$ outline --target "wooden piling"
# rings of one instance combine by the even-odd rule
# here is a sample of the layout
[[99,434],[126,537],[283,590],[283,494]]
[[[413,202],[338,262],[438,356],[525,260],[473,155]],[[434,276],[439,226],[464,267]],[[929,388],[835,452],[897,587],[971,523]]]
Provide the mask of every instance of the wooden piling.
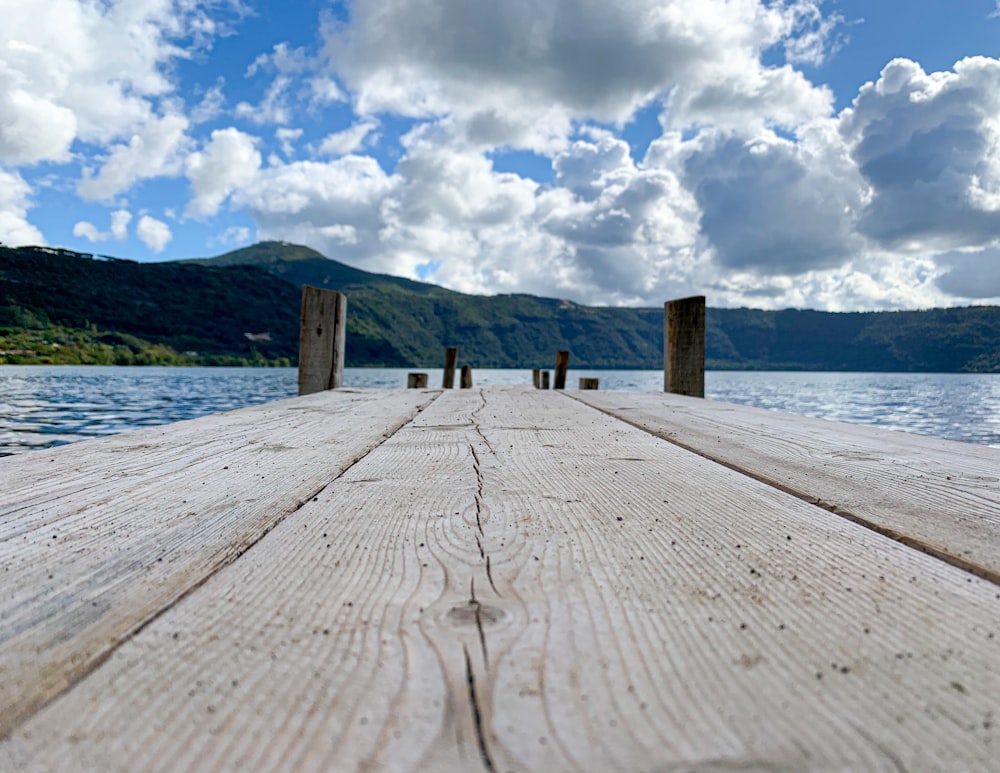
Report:
[[407,377],[407,388],[428,388],[428,374],[424,372],[410,372]]
[[541,371],[538,367],[532,370],[532,381],[534,388],[538,389],[541,385],[541,379],[540,375]]
[[705,352],[705,310],[706,300],[704,296],[696,296],[665,303],[664,316],[664,392],[699,397],[704,397]]
[[298,385],[299,396],[342,387],[343,376],[346,334],[346,296],[341,293],[303,285],[300,325],[300,335]]
[[450,389],[454,388],[455,377],[458,355],[458,347],[447,347],[445,353],[445,363],[442,387],[446,389]]
[[550,372],[546,370],[542,370],[540,374],[540,388],[546,390],[550,389]]
[[595,390],[599,389],[599,378],[591,378],[581,377],[579,380],[579,390]]
[[554,383],[553,389],[565,389],[566,381],[566,377],[569,361],[569,351],[558,351],[556,361]]
[[473,384],[472,369],[470,365],[463,365],[461,369],[460,380],[460,388],[465,389],[472,388]]

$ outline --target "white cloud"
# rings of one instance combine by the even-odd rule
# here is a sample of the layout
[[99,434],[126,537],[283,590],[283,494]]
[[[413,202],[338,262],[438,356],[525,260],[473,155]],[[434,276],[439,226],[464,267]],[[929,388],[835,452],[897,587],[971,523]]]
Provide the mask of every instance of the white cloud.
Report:
[[275,132],[275,137],[281,145],[282,151],[286,157],[290,157],[294,155],[295,151],[294,143],[302,137],[304,130],[300,128],[295,129],[283,128],[278,128]]
[[289,91],[295,81],[288,75],[280,75],[274,79],[261,102],[255,105],[248,102],[240,102],[235,109],[235,115],[258,125],[274,124],[283,125],[291,121],[292,109],[289,103]]
[[[221,26],[208,17],[208,12],[232,4],[227,0],[196,4],[187,0],[90,2],[86,0],[4,0],[0,40],[0,160],[18,164],[67,160],[74,140],[99,145],[139,132],[145,123],[156,118],[155,102],[172,94],[173,86],[166,69],[171,62],[189,55],[191,47],[205,46]],[[180,48],[174,41],[187,38],[188,51]]]
[[[359,0],[351,5],[351,23],[327,27],[329,57],[353,95],[361,115],[385,111],[414,117],[451,116],[468,125],[488,119],[492,143],[551,149],[553,142],[541,143],[531,127],[539,121],[567,132],[573,118],[625,123],[637,108],[674,92],[674,102],[688,119],[711,119],[711,106],[734,115],[732,97],[740,96],[739,114],[761,120],[793,121],[795,110],[805,110],[810,117],[829,108],[829,93],[815,88],[790,68],[768,68],[761,64],[761,52],[803,32],[814,36],[809,55],[816,58],[825,36],[815,37],[823,21],[816,1],[765,4],[755,0],[622,0],[612,3],[601,0],[512,0],[502,3],[469,3],[462,0]],[[735,89],[728,85],[734,78],[745,85]],[[719,98],[724,91],[731,101]]]
[[88,221],[78,221],[73,228],[73,235],[79,238],[84,238],[92,243],[103,242],[111,238],[122,241],[128,238],[128,225],[132,218],[131,213],[126,210],[117,210],[111,214],[111,226],[109,232],[102,232],[92,223]]
[[792,276],[818,269],[833,268],[845,263],[864,246],[853,227],[863,200],[864,186],[833,126],[829,123],[814,126],[799,140],[782,139],[766,129],[752,135],[710,130],[685,143],[656,143],[650,155],[665,164],[679,165],[682,181],[697,201],[701,232],[713,249],[714,260],[722,268],[751,270],[759,274]]
[[139,220],[136,229],[136,233],[140,240],[151,250],[156,253],[162,252],[172,239],[172,232],[167,224],[148,215],[142,215]]
[[123,209],[112,212],[111,217],[111,234],[117,241],[123,241],[127,239],[128,233],[128,226],[132,219],[132,214],[128,211]]
[[248,186],[255,180],[261,164],[261,157],[256,147],[257,139],[234,128],[212,131],[210,141],[202,151],[191,154],[185,162],[186,173],[191,182],[194,194],[186,209],[186,215],[200,218],[215,216],[228,196],[235,190]]
[[878,80],[863,87],[852,107],[841,117],[841,130],[854,160],[871,189],[870,200],[860,220],[858,230],[884,248],[909,253],[930,253],[984,247],[1000,237],[1000,59],[973,58],[958,62],[952,72],[925,73],[919,65],[907,60],[895,60],[886,66]]
[[322,140],[317,151],[322,155],[339,156],[348,155],[360,149],[369,141],[373,139],[371,135],[378,128],[378,123],[373,120],[367,120],[355,124],[347,129],[329,135]]
[[95,225],[87,221],[79,221],[74,226],[72,231],[73,235],[79,238],[84,238],[93,243],[103,241],[107,239],[107,234],[101,233]]
[[249,228],[241,226],[231,226],[222,233],[214,237],[209,240],[209,245],[216,246],[239,246],[248,244],[251,240],[252,236],[252,232]]
[[30,197],[32,193],[31,188],[23,178],[15,172],[9,172],[0,168],[0,242],[7,246],[44,245],[46,241],[40,231],[27,220],[27,213],[31,206]]
[[190,141],[186,134],[189,124],[186,117],[178,115],[169,115],[159,119],[152,119],[137,130],[128,143],[113,146],[96,175],[88,166],[76,189],[80,196],[90,200],[111,198],[127,190],[137,181],[156,177],[177,175],[181,169],[182,154]]

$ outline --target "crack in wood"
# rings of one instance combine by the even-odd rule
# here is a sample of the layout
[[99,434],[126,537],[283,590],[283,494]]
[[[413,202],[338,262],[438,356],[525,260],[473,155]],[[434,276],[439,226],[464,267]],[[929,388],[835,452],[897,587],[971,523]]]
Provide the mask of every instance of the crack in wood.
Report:
[[496,593],[498,597],[501,595],[495,584],[494,580],[492,576],[490,556],[485,556],[486,564],[486,574],[492,589]]
[[480,756],[484,767],[489,773],[493,773],[496,769],[489,751],[484,732],[482,715],[477,694],[475,677],[471,659],[467,648],[463,646],[463,650],[466,666],[466,675],[469,699]]

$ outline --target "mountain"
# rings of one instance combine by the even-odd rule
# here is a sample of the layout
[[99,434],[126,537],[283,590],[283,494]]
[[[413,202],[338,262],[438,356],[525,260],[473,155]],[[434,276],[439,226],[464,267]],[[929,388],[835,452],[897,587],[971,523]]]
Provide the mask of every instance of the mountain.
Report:
[[297,352],[299,288],[261,269],[248,266],[210,267],[172,263],[144,263],[46,248],[0,248],[0,350],[22,353],[0,355],[0,361],[31,361],[160,364],[200,363],[213,364],[289,361]]
[[[439,368],[446,344],[461,347],[460,359],[476,367],[551,367],[557,349],[570,349],[573,367],[662,368],[663,308],[614,308],[581,306],[565,300],[522,295],[471,296],[413,280],[363,271],[329,259],[310,248],[278,242],[265,242],[212,258],[150,264],[42,248],[0,249],[0,352],[39,350],[43,357],[0,353],[0,361],[67,360],[68,352],[78,352],[83,361],[140,361],[283,364],[297,356],[299,286],[306,284],[340,290],[348,295],[347,364]],[[1000,371],[1000,307],[973,307],[900,312],[832,313],[804,310],[708,309],[707,350],[709,367],[744,369],[908,371]],[[53,350],[51,337],[66,341]]]

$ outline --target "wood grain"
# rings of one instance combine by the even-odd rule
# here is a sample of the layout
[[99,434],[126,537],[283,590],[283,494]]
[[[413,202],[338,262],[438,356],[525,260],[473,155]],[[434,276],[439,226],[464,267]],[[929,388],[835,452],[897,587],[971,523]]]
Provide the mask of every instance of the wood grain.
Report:
[[299,395],[306,395],[321,391],[340,388],[343,383],[343,372],[345,360],[347,298],[343,293],[303,285],[300,322],[299,362],[298,375]]
[[18,722],[93,668],[131,633],[240,554],[289,513],[294,511],[431,401],[434,393],[404,391],[329,392],[0,460],[0,534],[0,736],[6,735]]
[[575,394],[579,400],[673,442],[874,528],[989,579],[1000,583],[1000,449],[932,438],[860,425],[845,424],[718,402],[707,402],[671,395],[623,391]]
[[450,391],[229,565],[115,651],[104,665],[17,730],[0,748],[16,771],[340,771],[774,771],[991,771],[1000,681],[999,599],[994,585],[562,396],[528,388]]

